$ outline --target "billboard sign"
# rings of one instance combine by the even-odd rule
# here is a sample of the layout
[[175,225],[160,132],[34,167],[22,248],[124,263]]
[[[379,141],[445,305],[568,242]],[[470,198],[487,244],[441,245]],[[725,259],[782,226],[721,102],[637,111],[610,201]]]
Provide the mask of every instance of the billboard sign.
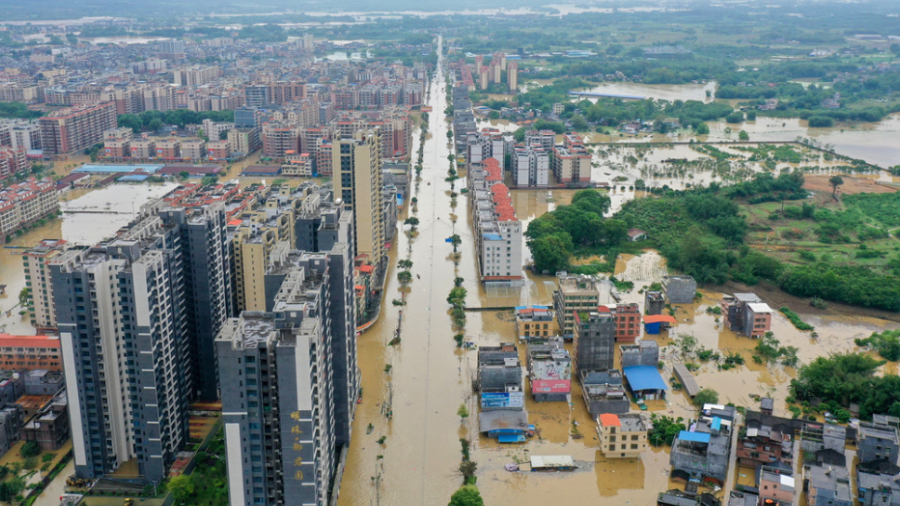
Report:
[[569,393],[571,390],[571,380],[538,380],[536,379],[531,381],[532,391],[534,394],[553,393]]
[[500,393],[481,393],[481,408],[524,408],[524,392],[504,392]]

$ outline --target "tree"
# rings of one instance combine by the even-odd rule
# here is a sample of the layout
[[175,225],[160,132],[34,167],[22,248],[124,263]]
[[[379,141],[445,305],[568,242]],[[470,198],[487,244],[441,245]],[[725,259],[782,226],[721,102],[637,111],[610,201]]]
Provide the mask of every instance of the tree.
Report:
[[702,408],[706,404],[717,404],[719,399],[718,393],[715,390],[706,388],[702,390],[697,394],[693,400],[693,402],[697,407]]
[[178,475],[170,480],[167,486],[168,489],[171,493],[176,503],[180,504],[187,500],[194,492],[195,488],[190,478],[186,475]]
[[23,287],[18,296],[18,302],[20,306],[25,307],[29,306],[29,290],[27,287]]
[[844,181],[840,175],[835,175],[837,176],[832,176],[829,180],[830,185],[833,187],[833,192],[832,196],[836,201],[836,191],[838,187],[844,184]]
[[209,141],[209,139],[207,135],[202,128],[198,130],[197,136],[207,142]]
[[586,120],[580,115],[576,114],[570,118],[571,126],[577,131],[583,131],[587,130],[589,126]]
[[25,458],[34,457],[41,453],[41,449],[39,445],[36,441],[27,441],[23,446],[20,451],[21,456]]
[[452,130],[448,130],[446,134],[447,139],[449,140],[453,138],[453,134]]
[[741,130],[739,133],[739,140],[742,141],[749,141],[750,139],[749,135],[745,130]]
[[568,265],[568,259],[571,254],[560,234],[568,234],[562,232],[559,234],[553,234],[529,241],[528,245],[531,251],[534,262],[534,268],[536,272],[548,272],[553,273],[566,269]]
[[397,276],[398,280],[401,284],[405,286],[407,284],[412,281],[412,276],[410,272],[406,270],[398,272]]
[[460,236],[457,234],[453,234],[450,238],[450,242],[452,245],[454,253],[456,253],[458,248],[462,241],[461,240]]
[[417,226],[419,222],[418,218],[414,217],[409,217],[411,218],[407,218],[404,222],[405,225],[410,225],[412,231],[415,231]]
[[708,125],[702,122],[697,125],[695,130],[698,135],[709,135],[710,131]]
[[577,191],[571,200],[572,205],[586,211],[592,212],[601,217],[607,212],[610,207],[611,203],[610,197],[604,192],[600,192],[596,190],[587,189]]
[[190,177],[190,173],[187,171],[180,171],[179,173],[179,177],[182,179],[186,179]]
[[24,481],[17,476],[16,476],[8,480],[0,483],[0,501],[5,502],[12,502],[15,498],[24,488]]
[[484,506],[484,502],[477,487],[473,485],[465,485],[459,489],[452,495],[448,506]]
[[457,287],[461,287],[464,281],[464,278],[460,277],[456,277],[455,279],[454,277],[454,286]]
[[219,136],[219,140],[227,140],[228,136],[228,130],[224,130],[222,131],[221,131]]
[[469,417],[469,412],[465,404],[463,403],[462,403],[459,408],[457,412],[457,415],[463,420]]
[[405,270],[411,269],[414,263],[410,260],[404,259],[398,261],[398,267]]

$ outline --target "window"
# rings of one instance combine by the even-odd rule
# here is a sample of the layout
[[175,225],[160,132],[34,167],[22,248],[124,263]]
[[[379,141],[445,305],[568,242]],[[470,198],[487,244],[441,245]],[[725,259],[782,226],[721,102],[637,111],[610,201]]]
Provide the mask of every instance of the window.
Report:
[[633,450],[637,450],[638,448],[638,444],[631,444],[631,449]]

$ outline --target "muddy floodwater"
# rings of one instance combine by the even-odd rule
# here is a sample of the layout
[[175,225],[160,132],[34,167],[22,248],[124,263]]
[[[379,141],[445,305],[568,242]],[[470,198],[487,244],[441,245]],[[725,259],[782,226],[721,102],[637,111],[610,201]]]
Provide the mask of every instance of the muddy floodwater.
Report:
[[[698,84],[665,85],[659,84],[649,84],[626,82],[605,82],[588,89],[577,90],[614,96],[642,99],[649,99],[673,101],[678,100],[686,101],[692,100],[710,103],[714,98],[717,84],[713,82]],[[595,103],[597,98],[584,97]],[[575,99],[580,100],[581,96]]]
[[[684,486],[669,480],[668,448],[650,448],[638,459],[608,460],[599,453],[594,423],[587,413],[578,383],[574,383],[570,402],[537,403],[526,393],[526,410],[538,433],[525,444],[506,446],[478,435],[478,401],[470,386],[477,366],[476,352],[456,349],[446,299],[456,276],[464,277],[468,306],[498,308],[521,304],[550,304],[556,278],[530,275],[520,286],[481,287],[477,280],[467,198],[462,194],[455,209],[450,207],[450,185],[445,180],[449,150],[445,135],[448,124],[438,113],[429,117],[429,135],[424,148],[425,169],[412,194],[418,199],[418,233],[411,237],[401,233],[391,254],[391,263],[410,258],[415,276],[409,287],[401,287],[391,271],[379,321],[359,337],[359,356],[364,392],[358,411],[338,504],[345,506],[380,504],[443,505],[462,480],[458,469],[461,457],[459,438],[472,440],[472,458],[478,463],[477,482],[486,503],[544,506],[549,503],[586,504],[599,499],[605,504],[653,504],[658,492]],[[677,323],[671,331],[641,338],[659,341],[665,363],[663,377],[668,379],[676,362],[696,363],[698,384],[719,390],[721,401],[755,407],[753,396],[773,396],[778,414],[787,415],[784,401],[788,384],[797,369],[776,364],[758,364],[751,360],[756,341],[730,333],[711,309],[719,305],[724,294],[704,290],[694,304],[675,306]],[[819,355],[856,349],[852,339],[898,325],[873,318],[800,315],[816,327],[817,336],[796,330],[779,312],[775,314],[771,330],[783,346],[796,346],[801,365]],[[660,254],[650,251],[638,256],[622,255],[617,263],[616,276],[635,283],[633,291],[618,294],[623,302],[643,302],[642,290],[668,273]],[[511,312],[500,309],[468,313],[464,336],[477,345],[490,345],[517,340]],[[572,191],[538,190],[511,193],[518,216],[525,224],[571,199]],[[506,472],[504,464],[528,461],[529,455],[572,455],[579,469],[570,473]],[[686,335],[692,337],[698,346],[744,356],[745,364],[729,370],[682,353],[680,344]],[[697,415],[683,392],[670,391],[667,400],[649,402],[649,411],[689,419]],[[430,105],[438,112],[446,107],[443,71],[430,84]],[[732,465],[726,489],[737,483],[751,483],[753,471]],[[463,240],[459,265],[454,265],[451,246],[444,240],[456,232]],[[636,179],[642,169],[624,164],[620,172]],[[471,415],[463,421],[456,415],[460,404],[466,404]],[[661,152],[648,155],[650,165],[673,154]],[[388,345],[399,327],[400,344]],[[603,302],[613,302],[609,291],[600,295]],[[405,294],[406,306],[391,304]],[[693,156],[679,147],[674,155]],[[518,347],[524,364],[524,346]]]
[[36,228],[3,245],[0,251],[0,284],[7,284],[6,295],[0,297],[0,331],[9,333],[26,334],[35,333],[28,319],[18,314],[19,308],[14,309],[11,316],[6,313],[18,304],[18,294],[25,286],[21,254],[26,248],[31,247],[44,239],[63,239],[77,245],[91,245],[110,236],[133,219],[133,212],[139,211],[141,205],[172,190],[176,185],[172,183],[160,184],[114,184],[98,190],[74,189],[61,195],[60,209],[63,213],[62,217],[52,220],[43,227]]

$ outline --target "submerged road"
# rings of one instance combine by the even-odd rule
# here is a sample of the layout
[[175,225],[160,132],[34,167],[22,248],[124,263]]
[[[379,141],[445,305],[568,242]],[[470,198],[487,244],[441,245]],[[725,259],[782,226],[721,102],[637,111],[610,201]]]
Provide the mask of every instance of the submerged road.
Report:
[[[354,423],[354,433],[340,493],[339,505],[444,505],[461,482],[458,470],[460,459],[460,437],[466,435],[456,414],[459,405],[466,400],[470,385],[467,368],[462,365],[464,354],[455,347],[446,298],[453,286],[454,266],[451,258],[452,246],[444,241],[455,232],[464,237],[463,257],[471,257],[471,231],[467,216],[467,200],[460,195],[456,209],[461,214],[455,225],[451,220],[450,183],[446,182],[449,150],[446,135],[448,128],[443,112],[447,105],[445,75],[443,71],[442,42],[439,37],[437,47],[440,63],[429,88],[429,135],[425,142],[422,178],[411,186],[411,196],[418,199],[418,234],[412,239],[399,231],[391,257],[391,269],[379,322],[359,337],[359,363],[362,370],[364,395]],[[413,262],[413,280],[408,287],[401,287],[396,278],[396,262],[407,257]],[[457,274],[464,277],[469,291],[478,290],[473,260],[462,261]],[[402,312],[401,344],[389,346]],[[391,303],[406,291],[407,306],[401,308]],[[414,133],[413,162],[417,157],[419,129]],[[376,442],[381,436],[387,436],[382,446]],[[392,411],[392,419],[384,415],[387,410]],[[413,214],[409,210],[399,221]],[[370,423],[373,432],[366,434]],[[457,192],[464,182],[458,181]]]

